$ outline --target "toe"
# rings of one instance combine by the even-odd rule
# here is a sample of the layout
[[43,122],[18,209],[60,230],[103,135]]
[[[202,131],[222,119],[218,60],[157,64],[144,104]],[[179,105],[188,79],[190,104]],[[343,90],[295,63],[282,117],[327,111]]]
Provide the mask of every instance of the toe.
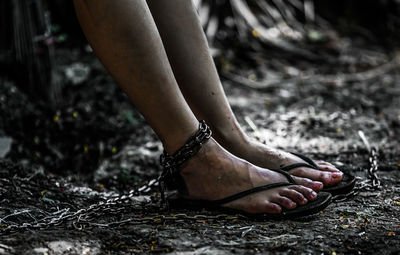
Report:
[[279,194],[282,196],[288,197],[290,199],[296,203],[296,204],[303,205],[307,203],[307,200],[302,193],[294,189],[291,189],[288,188],[281,190]]
[[319,191],[323,189],[324,184],[322,182],[318,181],[314,181],[308,178],[298,177],[293,176],[296,183],[303,186],[307,187],[315,191]]
[[278,204],[272,202],[266,201],[263,207],[263,212],[268,213],[274,214],[278,214],[281,213],[282,209]]
[[297,168],[289,172],[293,175],[310,179],[314,181],[318,181],[323,183],[324,185],[329,186],[334,185],[340,182],[342,178],[343,174],[342,172],[331,172],[318,170],[309,168],[301,167],[302,168]]
[[333,173],[329,173],[329,175],[330,179],[323,183],[327,186],[330,186],[338,184],[342,179],[343,177],[343,173],[341,172],[331,172]]
[[332,164],[328,162],[322,161],[318,161],[316,162],[320,170],[324,171],[333,172],[342,172],[339,169]]
[[287,197],[279,195],[278,196],[272,199],[272,202],[276,203],[283,207],[287,209],[294,209],[296,207],[296,203],[292,201],[292,200]]
[[311,201],[315,199],[317,197],[317,193],[313,190],[309,188],[303,186],[297,185],[295,186],[291,186],[290,188],[295,190],[302,194],[305,198]]
[[243,211],[252,214],[261,214],[265,213],[274,214],[278,214],[282,212],[282,207],[277,203],[277,199],[271,199],[278,196],[278,193],[271,196],[264,197],[266,193],[258,193],[253,195],[222,205],[225,207],[231,208]]

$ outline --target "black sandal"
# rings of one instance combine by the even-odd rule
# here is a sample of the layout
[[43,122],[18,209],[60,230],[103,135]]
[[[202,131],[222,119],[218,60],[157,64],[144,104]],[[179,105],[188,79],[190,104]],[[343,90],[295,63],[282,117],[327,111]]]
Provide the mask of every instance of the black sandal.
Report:
[[171,156],[165,150],[160,158],[160,162],[164,169],[159,178],[160,188],[162,203],[169,206],[197,209],[203,208],[231,213],[237,213],[255,218],[272,219],[286,219],[295,218],[303,216],[308,216],[319,212],[328,206],[331,201],[332,195],[325,192],[319,192],[316,199],[307,203],[306,205],[300,206],[290,210],[283,208],[281,214],[270,214],[266,213],[260,214],[250,214],[239,210],[227,208],[222,206],[223,205],[254,193],[267,190],[278,187],[297,185],[289,173],[281,170],[273,170],[282,174],[287,178],[288,182],[279,182],[257,187],[237,193],[222,199],[209,201],[207,200],[196,200],[181,198],[170,199],[165,197],[165,190],[177,190],[179,194],[187,194],[187,187],[182,177],[179,172],[179,167],[183,164],[198,152],[203,144],[206,143],[211,136],[211,131],[204,121],[200,121],[199,128],[195,134],[189,138],[183,146]]
[[[321,192],[328,192],[334,196],[337,195],[350,193],[353,189],[355,185],[356,181],[356,177],[347,172],[343,172],[343,176],[341,182],[336,185],[329,187],[324,187]],[[290,152],[292,154],[300,158],[306,162],[307,163],[297,163],[282,167],[281,170],[288,172],[290,170],[300,167],[305,167],[320,170],[316,163],[313,160],[306,156],[298,153]]]

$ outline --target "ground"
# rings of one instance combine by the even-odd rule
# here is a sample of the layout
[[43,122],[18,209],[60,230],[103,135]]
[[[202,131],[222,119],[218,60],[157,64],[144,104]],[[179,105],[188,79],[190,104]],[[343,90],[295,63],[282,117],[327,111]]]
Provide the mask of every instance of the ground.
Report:
[[[398,110],[400,106],[399,66],[397,56],[376,48],[368,49],[352,46],[342,52],[340,65],[318,61],[287,61],[274,55],[272,60],[260,55],[246,61],[230,58],[223,54],[215,57],[230,102],[240,122],[254,139],[288,150],[301,152],[314,158],[329,161],[358,177],[357,193],[334,202],[317,215],[290,221],[254,220],[238,215],[222,215],[217,212],[178,209],[160,210],[158,188],[151,184],[147,190],[146,183],[157,177],[161,170],[158,161],[162,148],[155,135],[101,66],[92,53],[61,49],[57,51],[59,67],[69,81],[62,91],[62,101],[55,107],[37,102],[20,92],[11,79],[3,79],[0,91],[0,133],[3,149],[9,153],[0,161],[0,254],[100,254],[159,253],[184,254],[248,254],[252,253],[279,254],[400,254],[400,115]],[[378,149],[378,177],[382,184],[375,188],[363,188],[369,181],[367,170],[371,167],[366,142]],[[145,184],[141,192],[128,192]],[[111,200],[122,195],[128,196],[121,199]],[[23,222],[34,225],[24,227]]]

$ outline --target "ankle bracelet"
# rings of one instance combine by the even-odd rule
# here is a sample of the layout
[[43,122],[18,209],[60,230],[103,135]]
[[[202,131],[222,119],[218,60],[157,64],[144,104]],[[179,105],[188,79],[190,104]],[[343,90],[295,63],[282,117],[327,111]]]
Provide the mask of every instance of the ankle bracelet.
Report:
[[184,145],[171,155],[168,152],[164,151],[160,157],[160,163],[163,168],[163,170],[158,180],[159,184],[162,202],[165,206],[166,202],[165,198],[165,194],[166,189],[173,190],[183,191],[187,191],[185,183],[182,177],[179,172],[179,167],[196,154],[200,149],[204,143],[208,141],[212,133],[210,129],[203,119],[199,123],[199,127],[195,134],[187,139]]

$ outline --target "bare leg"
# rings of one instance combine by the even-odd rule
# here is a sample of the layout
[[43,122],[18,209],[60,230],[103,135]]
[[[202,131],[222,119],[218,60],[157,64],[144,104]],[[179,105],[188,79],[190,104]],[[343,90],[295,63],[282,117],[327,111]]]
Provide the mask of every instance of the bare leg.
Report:
[[160,39],[159,34],[145,2],[141,1],[77,1],[75,3],[77,7],[77,13],[84,31],[96,54],[146,119],[153,128],[169,151],[174,151],[184,143],[187,137],[196,131],[198,123],[184,99],[177,85]]
[[[277,170],[281,166],[303,161],[291,154],[271,148],[263,144],[251,141],[241,128],[230,107],[224,92],[213,61],[209,53],[209,49],[195,9],[191,1],[173,0],[148,0],[149,6],[158,27],[176,78],[183,94],[197,118],[206,120],[210,125],[214,133],[214,138],[225,148],[235,155],[259,166]],[[306,168],[299,168],[292,170],[292,174],[314,180],[320,181],[327,185],[331,185],[340,181],[342,174],[332,165],[326,162],[321,162],[320,167],[323,171]]]
[[[186,139],[196,131],[198,122],[183,97],[175,80],[158,32],[145,1],[141,0],[120,0],[116,1],[104,0],[75,0],[74,2],[79,20],[88,39],[97,55],[158,135],[169,153],[173,152],[183,145]],[[235,157],[217,144],[214,140],[210,139],[181,171],[188,188],[188,197],[193,198],[215,200],[259,185],[286,180],[283,176],[271,171],[254,166],[245,161]],[[298,204],[305,204],[308,199],[314,199],[316,195],[309,187],[297,186],[277,188],[257,193],[227,204],[226,206],[249,212],[264,212],[277,213],[281,211],[281,206],[289,209],[293,208]]]

